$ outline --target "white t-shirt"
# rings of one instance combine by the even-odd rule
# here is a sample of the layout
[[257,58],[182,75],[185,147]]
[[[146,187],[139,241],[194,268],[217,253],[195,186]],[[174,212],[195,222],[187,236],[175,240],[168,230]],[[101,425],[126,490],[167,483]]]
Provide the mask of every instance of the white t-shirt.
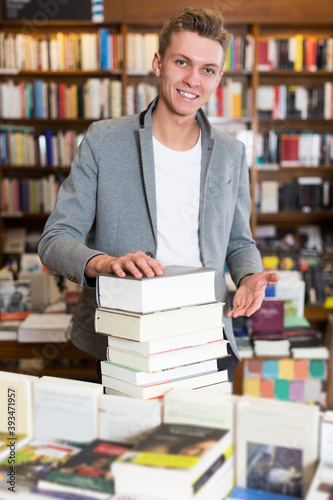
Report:
[[157,257],[163,265],[185,265],[197,267],[202,266],[199,243],[199,211],[200,189],[201,157],[202,152],[201,143],[201,132],[199,139],[193,149],[186,151],[177,151],[169,149],[154,138],[153,142],[155,165],[158,240]]

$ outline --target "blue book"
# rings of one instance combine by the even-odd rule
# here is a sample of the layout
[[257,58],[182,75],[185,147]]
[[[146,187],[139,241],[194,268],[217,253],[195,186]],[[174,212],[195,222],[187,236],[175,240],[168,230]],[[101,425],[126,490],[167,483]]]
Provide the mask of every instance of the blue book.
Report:
[[279,494],[267,491],[249,488],[239,487],[236,486],[231,492],[227,498],[237,500],[297,500],[301,498],[282,494]]
[[33,84],[33,90],[34,112],[34,117],[37,118],[44,118],[45,116],[45,112],[43,94],[43,90],[44,82],[41,80],[35,80]]
[[110,69],[109,58],[109,38],[110,34],[108,29],[106,28],[101,28],[99,29],[100,41],[100,66],[101,70],[106,70]]
[[53,136],[53,132],[52,129],[45,129],[43,133],[46,139],[46,155],[47,165],[49,166],[53,166],[54,162],[53,147],[52,140]]

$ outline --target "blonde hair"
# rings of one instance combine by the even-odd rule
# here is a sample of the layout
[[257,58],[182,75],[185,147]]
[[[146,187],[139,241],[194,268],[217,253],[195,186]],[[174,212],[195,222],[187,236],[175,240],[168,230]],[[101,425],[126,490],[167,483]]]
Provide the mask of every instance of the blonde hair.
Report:
[[225,61],[229,44],[230,43],[231,35],[223,26],[223,18],[220,12],[202,8],[198,9],[189,7],[190,8],[185,8],[174,15],[165,23],[160,33],[159,52],[162,59],[164,56],[167,48],[171,42],[173,35],[180,33],[184,31],[188,31],[196,33],[200,36],[208,38],[219,42],[223,50],[223,65]]

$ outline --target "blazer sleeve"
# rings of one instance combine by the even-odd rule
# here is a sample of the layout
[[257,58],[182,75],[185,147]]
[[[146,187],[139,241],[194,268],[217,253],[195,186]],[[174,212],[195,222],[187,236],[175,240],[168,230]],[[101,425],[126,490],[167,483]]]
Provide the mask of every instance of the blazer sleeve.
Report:
[[61,275],[82,286],[84,282],[84,271],[87,261],[94,256],[102,253],[86,247],[86,239],[94,221],[96,209],[96,196],[97,190],[99,139],[95,122],[89,128],[73,160],[70,174],[60,187],[54,209],[47,221],[39,242],[38,251],[43,264],[49,269]]
[[251,212],[251,205],[249,183],[249,174],[246,159],[246,153],[245,146],[243,143],[242,148],[242,154],[239,172],[238,187],[238,192],[227,252],[226,259],[227,265],[234,283],[238,286],[241,279],[247,275],[262,271],[262,263],[260,254],[252,237],[249,223]]

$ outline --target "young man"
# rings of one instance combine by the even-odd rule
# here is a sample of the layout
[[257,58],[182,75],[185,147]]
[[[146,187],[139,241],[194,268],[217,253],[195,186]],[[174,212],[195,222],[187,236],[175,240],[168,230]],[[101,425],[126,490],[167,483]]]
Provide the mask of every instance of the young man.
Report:
[[[95,282],[96,274],[113,272],[120,276],[130,273],[136,277],[162,275],[165,264],[216,267],[216,290],[217,300],[226,302],[227,312],[229,305],[224,275],[225,261],[238,288],[234,301],[234,308],[224,319],[226,336],[230,341],[232,356],[222,361],[221,368],[228,368],[231,379],[237,362],[237,350],[232,331],[231,316],[250,315],[261,306],[267,282],[278,280],[278,275],[261,272],[261,258],[252,238],[249,226],[250,208],[248,172],[244,145],[233,138],[211,127],[201,108],[219,84],[229,41],[229,34],[224,30],[220,13],[205,9],[187,8],[172,17],[165,25],[161,34],[159,51],[153,57],[153,71],[160,80],[160,95],[143,114],[112,120],[104,120],[91,125],[74,159],[70,175],[60,190],[55,208],[47,223],[39,245],[40,256],[45,266],[84,286],[76,312],[71,337],[75,345],[99,359],[105,359],[106,337],[94,334]],[[95,218],[96,222],[95,251],[86,247],[85,240]]]

